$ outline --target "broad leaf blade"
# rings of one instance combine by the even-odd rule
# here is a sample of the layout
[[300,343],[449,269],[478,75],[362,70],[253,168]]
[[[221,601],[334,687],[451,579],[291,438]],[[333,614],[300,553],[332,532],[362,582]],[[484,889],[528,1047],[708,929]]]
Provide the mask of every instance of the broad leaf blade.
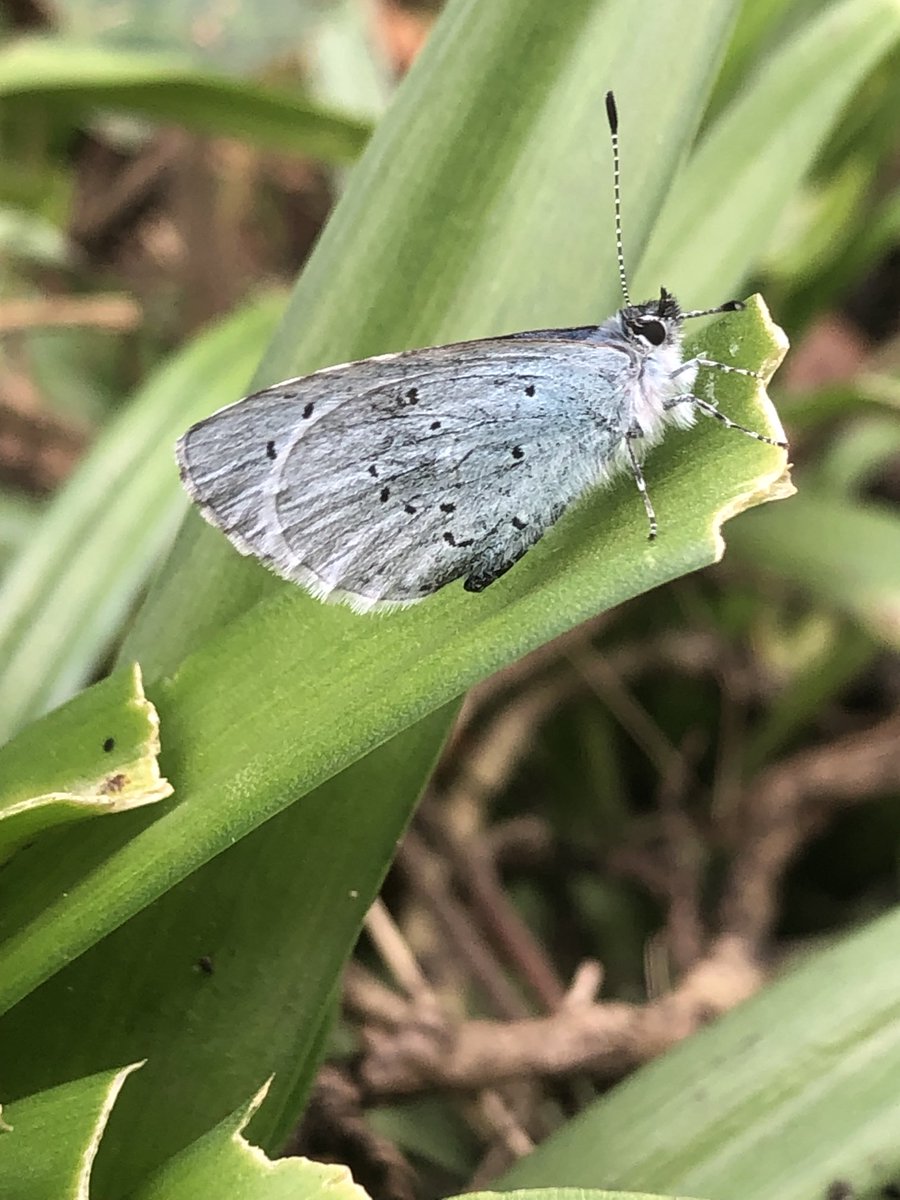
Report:
[[141,1064],[135,1064],[116,1071],[108,1071],[30,1096],[5,1107],[0,1122],[0,1196],[15,1200],[84,1200],[89,1194],[93,1163],[110,1113],[127,1078]]
[[166,798],[173,790],[168,781],[160,776],[157,760],[159,750],[158,723],[155,710],[144,696],[139,668],[122,669],[91,689],[77,706],[64,706],[40,722],[31,725],[15,742],[0,749],[0,864],[21,844],[55,826],[96,816],[119,813]]
[[[153,693],[163,721],[165,761],[182,803],[122,848],[83,889],[70,888],[64,904],[43,910],[28,930],[10,940],[0,952],[0,996],[8,1003],[28,977],[46,978],[103,928],[109,929],[296,799],[461,693],[479,679],[583,619],[679,575],[715,560],[722,552],[721,521],[747,505],[785,493],[784,452],[735,435],[708,421],[703,428],[675,434],[653,461],[661,464],[657,501],[664,534],[651,547],[646,540],[646,519],[632,487],[600,494],[566,518],[505,580],[478,597],[451,587],[415,609],[368,621],[343,608],[321,606],[295,589],[282,589],[187,658],[172,681],[159,682]],[[712,354],[724,356],[739,335],[748,365],[771,368],[784,349],[762,306],[757,304],[714,325],[705,341]],[[748,380],[729,377],[730,413],[780,437],[774,412],[760,407]]]
[[23,724],[63,701],[86,682],[119,633],[123,619],[144,587],[157,555],[168,545],[188,503],[178,483],[171,446],[184,424],[208,414],[211,394],[220,388],[238,390],[245,385],[283,304],[278,297],[270,296],[248,304],[203,333],[156,369],[112,421],[70,478],[43,510],[41,521],[3,577],[0,598],[0,743]]
[[202,1196],[226,1195],[244,1200],[325,1200],[369,1200],[366,1190],[354,1183],[348,1168],[338,1164],[314,1162],[304,1157],[290,1157],[271,1161],[244,1137],[244,1130],[268,1092],[268,1083],[252,1100],[227,1118],[207,1134],[180,1152],[134,1192],[131,1200],[193,1200]]
[[[645,243],[669,184],[693,137],[737,4],[657,0],[638,15],[629,0],[570,0],[552,5],[516,0],[450,2],[379,128],[301,278],[274,343],[256,375],[260,385],[365,355],[522,329],[581,324],[607,316],[620,301],[611,211],[612,171],[603,95],[614,87],[619,101],[627,221],[626,251]],[[124,653],[141,660],[149,675],[175,666],[204,636],[281,586],[265,572],[249,568],[197,518],[189,521]],[[667,104],[661,107],[646,86],[646,78],[666,75]],[[368,639],[372,627],[359,626],[353,638]],[[322,636],[330,636],[330,617],[323,616]]]
[[844,1181],[857,1195],[873,1194],[900,1171],[900,1149],[896,1135],[900,1111],[896,1082],[900,1071],[900,969],[895,949],[900,931],[900,913],[894,912],[822,953],[619,1085],[507,1173],[500,1184],[511,1189],[552,1185],[630,1187],[675,1194],[753,1200],[821,1200],[834,1180]]
[[638,290],[658,288],[660,282],[677,291],[692,286],[714,303],[746,277],[769,238],[773,222],[822,148],[828,135],[863,78],[896,43],[900,32],[900,8],[895,0],[844,0],[824,8],[775,50],[702,137],[663,210],[637,274]]
[[289,150],[334,162],[354,161],[364,146],[369,130],[363,122],[324,109],[298,94],[278,93],[207,70],[173,55],[140,53],[90,43],[80,44],[45,37],[23,38],[0,49],[0,100],[38,102],[66,112],[90,112],[98,107],[119,108],[215,135],[240,138],[282,151]]
[[811,488],[778,513],[776,520],[752,518],[736,529],[736,549],[739,557],[763,571],[772,572],[799,586],[813,599],[848,613],[874,637],[896,650],[900,645],[900,520],[890,507],[863,503]]
[[[646,528],[639,500],[628,486],[598,499],[515,585],[529,605],[525,630],[501,593],[485,607],[465,608],[457,588],[397,622],[367,621],[316,604],[236,556],[219,535],[194,521],[125,655],[147,660],[157,676],[214,636],[169,682],[159,679],[151,694],[161,710],[164,762],[181,800],[149,829],[139,813],[132,842],[120,850],[81,837],[51,864],[40,906],[16,897],[3,913],[13,930],[42,908],[45,916],[5,946],[0,975],[9,1004],[191,872],[196,873],[6,1016],[1,1036],[13,1048],[52,1011],[63,1061],[139,1037],[155,1076],[135,1102],[153,1135],[135,1140],[127,1112],[102,1149],[111,1186],[133,1178],[217,1120],[259,1084],[260,1065],[280,1073],[259,1120],[271,1146],[295,1114],[312,1071],[338,971],[386,867],[449,715],[443,713],[350,769],[300,802],[299,793],[399,730],[563,622],[716,555],[715,512],[783,462],[779,454],[709,426],[655,456],[654,481],[675,463],[675,492],[657,497],[671,537],[679,538],[679,497],[693,492],[690,465],[703,443],[729,478],[723,494],[716,475],[680,540],[644,573]],[[322,241],[260,382],[359,353],[524,325],[598,317],[614,306],[616,282],[610,214],[609,150],[602,123],[603,93],[611,83],[636,135],[630,166],[630,245],[638,244],[698,119],[735,5],[711,0],[660,0],[638,14],[630,2],[451,1],[429,45],[399,93]],[[201,978],[194,965],[236,910],[247,915],[233,949],[241,970]],[[593,549],[611,512],[631,571],[628,580],[604,579]],[[747,366],[771,357],[773,337],[758,312],[745,322]],[[648,65],[669,79],[678,102],[660,111],[643,86]],[[552,608],[568,562],[577,563],[580,599],[566,614]],[[97,992],[116,994],[115,979],[127,980],[131,1005],[95,1013]],[[740,387],[721,396],[747,421],[767,420]],[[16,1056],[16,1084],[21,1088],[46,1066]],[[271,913],[292,912],[289,946]],[[68,908],[52,903],[51,889],[69,889]],[[458,629],[478,640],[459,650],[452,643]],[[663,141],[646,143],[638,132],[653,127]],[[136,1013],[157,1014],[149,1031]],[[291,805],[251,837],[242,836]],[[585,250],[602,251],[608,270]],[[265,602],[235,621],[263,593]],[[676,35],[682,52],[669,63]],[[392,668],[382,683],[379,661]]]

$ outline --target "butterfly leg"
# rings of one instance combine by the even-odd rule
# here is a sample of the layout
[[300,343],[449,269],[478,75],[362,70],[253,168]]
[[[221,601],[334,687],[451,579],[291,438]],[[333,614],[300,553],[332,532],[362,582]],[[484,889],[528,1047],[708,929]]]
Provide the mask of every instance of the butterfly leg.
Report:
[[701,367],[722,371],[724,373],[729,373],[759,380],[763,377],[757,371],[733,366],[708,359],[702,356],[697,356],[684,362],[668,377],[672,379],[677,378],[683,372]]
[[653,541],[657,537],[658,527],[656,515],[647,490],[641,467],[632,444],[635,439],[641,436],[640,432],[634,431],[626,434],[626,447],[634,480],[641,495],[644,505],[649,525],[648,540]]
[[665,410],[671,409],[682,403],[691,403],[697,409],[721,422],[725,427],[736,430],[761,442],[784,449],[789,448],[786,441],[777,441],[743,426],[727,417],[716,406],[709,402],[689,393],[684,393],[667,401],[664,405]]

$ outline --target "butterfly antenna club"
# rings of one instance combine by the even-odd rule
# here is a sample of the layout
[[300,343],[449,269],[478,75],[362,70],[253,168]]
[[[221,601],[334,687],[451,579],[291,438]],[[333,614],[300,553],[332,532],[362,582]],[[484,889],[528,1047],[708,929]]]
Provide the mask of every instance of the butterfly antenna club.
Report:
[[605,99],[612,146],[615,228],[616,248],[620,285],[626,305],[631,304],[625,269],[622,234],[621,213],[620,170],[618,135],[618,115],[613,91],[608,91]]

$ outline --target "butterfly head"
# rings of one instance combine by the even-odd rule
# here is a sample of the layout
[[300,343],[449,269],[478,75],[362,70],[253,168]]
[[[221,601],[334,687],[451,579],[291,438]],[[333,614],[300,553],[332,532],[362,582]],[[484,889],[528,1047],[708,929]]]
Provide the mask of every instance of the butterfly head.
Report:
[[618,318],[622,331],[626,337],[638,350],[647,355],[664,347],[680,346],[682,325],[685,320],[696,317],[741,310],[745,307],[741,301],[729,301],[714,308],[683,312],[675,296],[662,287],[659,298],[635,305],[627,304],[619,310]]
[[679,345],[681,325],[684,318],[677,300],[672,294],[661,288],[659,299],[635,305],[627,305],[620,310],[618,316],[623,331],[627,338],[647,355],[665,345]]

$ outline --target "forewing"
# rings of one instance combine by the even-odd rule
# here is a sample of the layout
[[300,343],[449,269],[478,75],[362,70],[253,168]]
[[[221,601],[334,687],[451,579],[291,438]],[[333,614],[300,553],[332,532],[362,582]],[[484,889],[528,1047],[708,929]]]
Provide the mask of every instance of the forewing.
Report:
[[331,411],[363,392],[377,388],[398,375],[395,363],[406,355],[388,355],[325,369],[308,376],[285,381],[229,405],[189,428],[176,444],[176,454],[184,486],[207,520],[225,532],[242,553],[257,555],[267,561],[267,544],[271,537],[274,546],[280,546],[271,503],[280,456],[295,440]]
[[563,341],[496,339],[419,351],[335,368],[261,392],[202,422],[185,435],[179,454],[189,488],[207,517],[224,530],[242,552],[255,554],[283,576],[303,584],[322,598],[346,599],[361,610],[413,602],[464,575],[472,588],[484,587],[518,559],[558,517],[569,502],[604,474],[623,435],[633,380],[627,357],[613,348]]

